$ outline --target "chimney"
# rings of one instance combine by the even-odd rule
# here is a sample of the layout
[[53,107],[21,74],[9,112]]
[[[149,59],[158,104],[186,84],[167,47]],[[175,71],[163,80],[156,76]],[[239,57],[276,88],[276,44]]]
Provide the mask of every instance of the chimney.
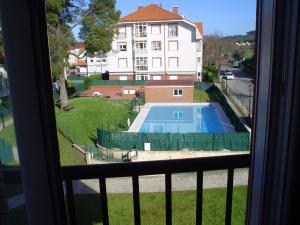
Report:
[[178,6],[174,6],[172,9],[172,12],[178,15],[179,15],[179,7]]
[[142,9],[144,7],[142,6],[138,6],[138,10]]

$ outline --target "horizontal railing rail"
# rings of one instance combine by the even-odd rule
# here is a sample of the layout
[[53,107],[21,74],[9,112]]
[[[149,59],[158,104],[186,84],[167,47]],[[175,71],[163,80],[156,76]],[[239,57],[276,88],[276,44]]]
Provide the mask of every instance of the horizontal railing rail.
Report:
[[[241,154],[237,155],[233,155],[184,159],[167,160],[140,162],[120,163],[80,166],[68,166],[62,167],[62,175],[66,185],[66,201],[68,212],[69,224],[74,225],[78,224],[76,220],[75,202],[74,198],[73,181],[91,179],[99,179],[100,194],[99,201],[101,206],[103,225],[109,225],[107,194],[106,185],[106,178],[125,177],[132,177],[134,220],[135,225],[141,225],[140,207],[139,176],[161,174],[165,175],[165,195],[166,225],[172,225],[172,174],[177,173],[196,172],[197,176],[196,189],[196,225],[202,225],[203,187],[203,175],[205,171],[220,170],[227,170],[227,181],[225,225],[231,225],[232,205],[234,170],[240,168],[246,168],[250,167],[251,161],[251,154]],[[18,169],[5,169],[1,171],[7,178],[20,178],[20,173]]]

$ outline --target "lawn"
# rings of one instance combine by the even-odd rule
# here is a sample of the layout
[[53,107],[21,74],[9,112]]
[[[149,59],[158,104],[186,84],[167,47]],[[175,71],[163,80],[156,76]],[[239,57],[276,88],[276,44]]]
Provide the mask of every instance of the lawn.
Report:
[[[221,188],[219,189],[208,189],[204,190],[203,199],[203,225],[224,225],[225,211],[226,189]],[[181,191],[172,193],[172,205],[173,225],[195,225],[196,195],[195,191]],[[141,223],[145,225],[161,225],[165,224],[165,204],[164,193],[140,193],[141,209]],[[132,194],[108,194],[108,201],[110,224],[117,225],[129,225],[134,224],[133,217]],[[85,225],[101,225],[101,212],[99,195],[95,194],[87,194],[83,195],[76,195],[75,198],[76,211],[78,224]],[[246,205],[247,187],[234,187],[233,200],[232,223],[234,225],[240,225],[244,224]],[[12,211],[11,215],[12,221],[11,225],[25,225],[25,207],[21,207]]]
[[96,139],[96,130],[98,126],[101,127],[103,126],[105,129],[122,131],[127,129],[127,122],[128,114],[130,109],[129,104],[123,104],[119,102],[114,102],[110,100],[103,98],[75,98],[70,100],[70,104],[74,107],[71,111],[67,112],[63,112],[57,109],[56,110],[56,117],[58,126],[60,130],[76,144],[88,144]]
[[207,102],[211,100],[209,94],[205,91],[197,89],[195,89],[194,94],[194,102]]
[[[61,164],[64,165],[80,165],[85,164],[85,160],[84,158],[76,149],[72,148],[72,146],[70,142],[66,139],[58,132],[58,137],[60,152]],[[7,127],[1,132],[0,133],[0,138],[13,145],[16,145],[16,140],[15,136],[14,127],[15,126],[11,125]],[[16,165],[18,164],[14,161],[8,164],[9,165]]]

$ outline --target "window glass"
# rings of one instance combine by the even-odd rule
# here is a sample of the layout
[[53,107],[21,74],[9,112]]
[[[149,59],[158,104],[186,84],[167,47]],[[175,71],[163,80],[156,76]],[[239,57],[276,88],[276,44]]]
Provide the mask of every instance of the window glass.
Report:
[[137,71],[141,71],[148,70],[148,61],[147,57],[137,57],[136,60],[136,69]]
[[126,28],[127,27],[123,26],[119,28],[118,37],[119,39],[123,39],[126,38]]
[[173,68],[177,68],[178,66],[178,58],[174,57],[170,58],[169,59],[169,67]]
[[176,24],[169,24],[168,29],[168,33],[169,37],[177,37],[178,35],[178,25]]
[[153,41],[152,44],[152,50],[155,51],[161,51],[161,41]]

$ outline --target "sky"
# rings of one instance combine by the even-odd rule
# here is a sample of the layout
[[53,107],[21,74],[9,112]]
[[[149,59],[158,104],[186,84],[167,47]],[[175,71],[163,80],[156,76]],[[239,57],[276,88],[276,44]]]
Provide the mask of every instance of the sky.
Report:
[[[157,4],[162,3],[164,9],[171,10],[173,6],[179,6],[180,14],[185,16],[188,19],[195,22],[203,22],[204,33],[205,35],[218,33],[216,34],[227,36],[231,35],[246,34],[247,31],[255,30],[256,12],[256,0],[117,0],[117,8],[122,12],[121,16],[124,16],[138,9],[138,6],[145,6],[152,3]],[[76,34],[78,32],[78,28],[75,31]]]

